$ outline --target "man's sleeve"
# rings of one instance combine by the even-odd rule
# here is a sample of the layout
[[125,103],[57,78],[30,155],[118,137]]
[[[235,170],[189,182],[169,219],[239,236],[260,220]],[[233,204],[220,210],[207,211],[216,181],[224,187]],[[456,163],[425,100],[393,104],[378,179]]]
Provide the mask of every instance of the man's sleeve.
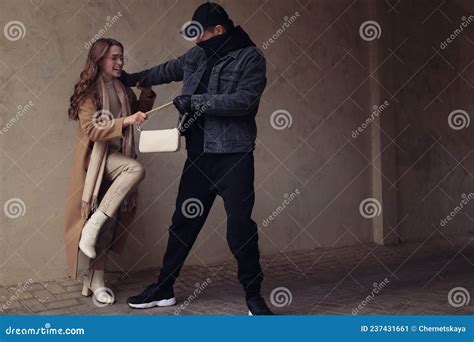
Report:
[[257,105],[263,91],[266,85],[266,60],[259,50],[255,49],[255,52],[251,54],[238,84],[235,92],[230,94],[204,94],[192,95],[191,100],[193,111],[199,111],[208,115],[225,116],[243,116],[249,114],[253,108]]
[[120,79],[124,85],[131,87],[136,86],[137,82],[144,86],[150,86],[169,83],[173,81],[183,81],[183,70],[185,55],[179,57],[166,62],[146,70],[137,73],[129,74],[122,70],[122,75]]

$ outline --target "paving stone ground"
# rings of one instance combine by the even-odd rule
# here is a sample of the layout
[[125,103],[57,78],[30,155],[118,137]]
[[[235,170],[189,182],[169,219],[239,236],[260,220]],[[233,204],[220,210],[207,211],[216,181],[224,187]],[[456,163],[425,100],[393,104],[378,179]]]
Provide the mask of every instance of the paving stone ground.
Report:
[[[474,242],[467,239],[437,237],[427,240],[390,246],[365,245],[284,253],[263,257],[262,264],[265,274],[263,294],[269,305],[279,315],[351,315],[360,304],[357,315],[474,315],[474,300],[470,300],[470,295],[474,295]],[[148,284],[155,281],[158,269],[143,271],[123,277],[121,273],[108,273],[106,285],[115,292],[116,304],[105,307],[96,307],[90,297],[81,296],[81,281],[62,279],[30,284],[19,294],[18,285],[0,287],[0,315],[225,315],[247,315],[243,293],[237,280],[235,262],[224,265],[200,266],[184,266],[175,290],[178,303],[174,307],[143,310],[132,310],[126,304],[127,297],[139,293]],[[197,295],[196,284],[201,284],[202,290]],[[449,301],[449,292],[457,293]],[[203,283],[208,277],[211,281],[207,286]]]

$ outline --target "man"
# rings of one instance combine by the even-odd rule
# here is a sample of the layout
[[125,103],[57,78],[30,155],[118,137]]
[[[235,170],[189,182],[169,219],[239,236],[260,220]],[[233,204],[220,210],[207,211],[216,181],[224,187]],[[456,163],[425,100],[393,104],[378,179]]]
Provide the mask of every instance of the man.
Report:
[[[259,261],[257,225],[251,218],[255,197],[254,192],[254,161],[253,154],[257,130],[255,120],[261,95],[266,85],[266,60],[241,26],[235,27],[224,9],[219,5],[207,2],[198,7],[192,18],[192,23],[199,23],[203,31],[196,41],[196,45],[180,57],[136,74],[123,74],[122,81],[127,85],[134,85],[138,82],[144,86],[163,84],[175,81],[183,81],[182,95],[175,98],[174,103],[180,114],[180,120],[186,112],[184,135],[186,139],[187,156],[180,182],[175,211],[169,231],[169,238],[162,269],[157,282],[150,285],[140,294],[127,299],[129,306],[135,308],[175,305],[173,285],[207,217],[216,196],[222,196],[227,216],[227,238],[229,246],[238,263],[238,278],[244,289],[250,315],[273,315],[259,292],[263,276]],[[189,213],[193,204],[200,209],[198,213]]]

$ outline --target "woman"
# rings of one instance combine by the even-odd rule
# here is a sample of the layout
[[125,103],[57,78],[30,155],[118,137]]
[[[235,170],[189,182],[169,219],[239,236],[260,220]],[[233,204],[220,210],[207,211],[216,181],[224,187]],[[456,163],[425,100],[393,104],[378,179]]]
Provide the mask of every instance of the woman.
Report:
[[71,277],[77,280],[78,258],[79,248],[89,259],[89,271],[84,280],[82,295],[89,296],[94,293],[97,301],[110,305],[115,299],[104,289],[104,271],[108,250],[121,251],[127,236],[128,229],[135,215],[137,187],[144,177],[144,169],[136,159],[133,131],[133,125],[140,125],[146,118],[145,112],[152,108],[156,95],[150,88],[139,87],[141,94],[138,100],[132,90],[124,86],[119,80],[124,62],[124,50],[122,44],[114,39],[105,38],[98,40],[91,46],[85,67],[70,99],[69,118],[79,121],[75,150],[71,173],[65,218],[65,239],[67,250],[68,266]]

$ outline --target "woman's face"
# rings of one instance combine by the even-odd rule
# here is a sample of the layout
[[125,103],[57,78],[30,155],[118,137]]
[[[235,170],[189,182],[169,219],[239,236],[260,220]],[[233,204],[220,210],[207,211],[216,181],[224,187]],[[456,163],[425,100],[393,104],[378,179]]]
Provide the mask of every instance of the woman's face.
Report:
[[102,59],[100,63],[101,70],[106,76],[113,77],[120,77],[124,63],[124,59],[123,50],[118,46],[111,46],[108,51],[106,55]]

